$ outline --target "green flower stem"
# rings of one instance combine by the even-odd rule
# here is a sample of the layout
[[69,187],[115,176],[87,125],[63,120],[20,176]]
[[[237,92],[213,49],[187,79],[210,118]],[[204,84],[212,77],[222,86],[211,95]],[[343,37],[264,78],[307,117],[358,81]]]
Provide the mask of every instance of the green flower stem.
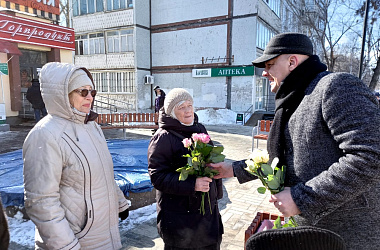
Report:
[[[203,192],[202,193],[201,195],[202,197],[200,209],[200,213],[204,215],[205,215],[204,200],[205,194],[207,193]],[[210,199],[209,192],[207,192],[209,205],[210,211],[211,215],[212,213],[211,204]]]
[[208,193],[207,191],[209,204],[210,212],[212,215],[211,203],[210,202],[210,198],[209,191]]
[[204,197],[205,193],[203,191],[201,195],[202,197],[200,209],[200,213],[204,215],[205,214],[204,203]]
[[298,227],[298,225],[294,218],[292,217],[294,216],[290,216],[289,219],[294,226],[297,227]]

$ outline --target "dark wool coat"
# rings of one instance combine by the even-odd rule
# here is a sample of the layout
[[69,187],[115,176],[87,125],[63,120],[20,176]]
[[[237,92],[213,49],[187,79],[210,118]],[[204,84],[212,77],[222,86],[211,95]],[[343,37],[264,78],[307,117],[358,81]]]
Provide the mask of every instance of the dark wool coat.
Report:
[[156,96],[155,101],[155,111],[156,113],[159,112],[160,109],[164,106],[164,102],[166,95],[166,93],[162,90],[160,90],[161,92],[160,96]]
[[37,79],[32,81],[32,86],[28,88],[26,95],[27,100],[31,103],[33,108],[36,109],[41,109],[45,108],[45,105],[41,95],[40,86],[40,84]]
[[[380,218],[380,128],[380,114],[379,105],[374,95],[358,78],[346,73],[332,73],[322,72],[311,82],[305,92],[305,97],[290,118],[285,129],[285,162],[287,166],[286,179],[286,186],[290,186],[292,198],[302,213],[295,217],[299,225],[312,225],[334,231],[343,237],[349,249],[379,249],[380,243],[380,226],[378,222]],[[245,174],[243,161],[233,163],[235,174],[241,183],[251,180],[252,176]]]
[[223,193],[221,180],[213,180],[210,184],[210,189],[209,193],[211,203],[212,213],[211,215],[206,193],[205,196],[205,215],[200,214],[201,196],[201,192],[195,192],[195,187],[196,177],[189,175],[185,181],[179,181],[179,174],[175,170],[186,165],[187,159],[181,156],[189,153],[182,143],[182,139],[167,130],[172,130],[189,139],[193,133],[207,133],[205,127],[196,121],[193,126],[183,126],[179,121],[168,116],[160,110],[159,128],[152,138],[148,150],[148,166],[152,184],[157,190],[156,196],[157,204],[157,225],[158,231],[163,240],[166,245],[182,248],[200,248],[217,243],[223,233],[223,227],[218,207],[217,199],[222,198]]

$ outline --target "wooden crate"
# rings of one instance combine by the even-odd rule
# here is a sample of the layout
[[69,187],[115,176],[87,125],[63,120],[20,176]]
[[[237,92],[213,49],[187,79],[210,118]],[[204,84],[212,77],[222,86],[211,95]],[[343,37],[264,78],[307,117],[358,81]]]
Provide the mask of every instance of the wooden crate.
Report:
[[[279,215],[267,213],[268,212],[257,212],[257,214],[245,232],[244,247],[245,250],[245,246],[246,242],[249,238],[251,236],[257,231],[261,224],[263,220],[275,220],[277,219]],[[284,221],[284,217],[282,216],[280,216],[281,220]]]

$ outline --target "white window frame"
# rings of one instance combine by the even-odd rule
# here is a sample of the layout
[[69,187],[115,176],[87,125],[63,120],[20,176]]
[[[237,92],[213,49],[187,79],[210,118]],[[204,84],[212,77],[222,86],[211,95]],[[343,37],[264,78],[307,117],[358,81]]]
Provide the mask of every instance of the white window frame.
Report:
[[[77,16],[91,14],[104,11],[104,9],[103,0],[73,0],[73,16]],[[81,7],[84,2],[86,5],[86,9],[84,12]],[[90,12],[90,6],[93,7],[93,11]]]
[[281,0],[264,0],[264,1],[277,16],[280,17],[281,9]]
[[107,53],[116,53],[133,52],[134,43],[133,38],[133,29],[127,29],[123,30],[109,31],[106,33],[107,37]]
[[[104,33],[100,32],[96,33],[93,33],[81,35],[76,36],[75,41],[76,51],[75,55],[82,55],[101,54],[105,54],[105,44]],[[83,48],[82,50],[80,49]]]
[[135,71],[102,71],[100,72],[91,72],[95,85],[95,89],[100,93],[108,94],[127,93],[135,93]]
[[133,6],[133,1],[131,0],[106,0],[106,10],[108,11],[124,9],[132,8]]
[[259,20],[258,19],[257,26],[257,31],[256,42],[256,46],[261,49],[264,50],[269,41],[276,33],[265,24]]

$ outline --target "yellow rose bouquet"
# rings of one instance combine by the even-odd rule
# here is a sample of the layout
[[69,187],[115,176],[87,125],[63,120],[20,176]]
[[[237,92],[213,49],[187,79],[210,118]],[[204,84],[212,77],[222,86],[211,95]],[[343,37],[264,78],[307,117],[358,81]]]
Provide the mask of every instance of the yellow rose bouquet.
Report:
[[[284,185],[286,166],[284,165],[280,167],[278,166],[279,160],[276,156],[270,165],[267,164],[269,160],[269,153],[265,150],[255,149],[244,163],[248,166],[244,169],[253,175],[257,176],[264,186],[257,189],[260,194],[264,194],[268,190],[273,194],[279,193],[284,190]],[[289,222],[283,225],[282,226],[281,221],[279,216],[274,223],[274,229],[286,227],[294,227],[298,226],[296,222],[293,217],[289,217]]]

